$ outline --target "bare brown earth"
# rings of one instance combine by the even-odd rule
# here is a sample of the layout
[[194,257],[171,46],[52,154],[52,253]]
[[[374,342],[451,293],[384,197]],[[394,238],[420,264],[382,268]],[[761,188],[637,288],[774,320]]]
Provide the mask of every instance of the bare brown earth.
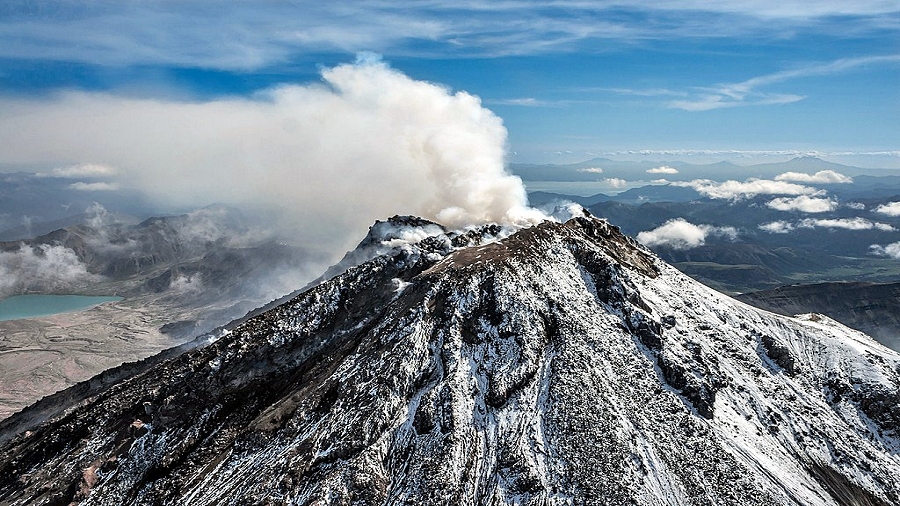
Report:
[[123,363],[142,359],[187,340],[177,340],[160,332],[158,327],[172,320],[172,308],[163,305],[152,297],[137,297],[117,302],[106,303],[87,310],[59,314],[45,317],[4,321],[0,322],[0,419],[5,418],[45,396],[90,378],[105,370]]

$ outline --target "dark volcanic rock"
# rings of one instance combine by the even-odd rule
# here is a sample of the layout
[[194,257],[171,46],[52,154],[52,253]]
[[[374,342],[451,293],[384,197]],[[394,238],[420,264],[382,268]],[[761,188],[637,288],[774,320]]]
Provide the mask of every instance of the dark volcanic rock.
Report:
[[349,269],[283,303],[185,349],[117,372],[109,381],[79,386],[0,424],[0,503],[11,504],[588,504],[887,504],[900,502],[896,399],[900,356],[861,335],[825,319],[794,320],[755,310],[701,286],[663,263],[601,219],[577,218],[563,224],[547,222],[506,237],[502,229],[489,227],[465,234],[446,231],[438,225],[397,217],[374,227]]

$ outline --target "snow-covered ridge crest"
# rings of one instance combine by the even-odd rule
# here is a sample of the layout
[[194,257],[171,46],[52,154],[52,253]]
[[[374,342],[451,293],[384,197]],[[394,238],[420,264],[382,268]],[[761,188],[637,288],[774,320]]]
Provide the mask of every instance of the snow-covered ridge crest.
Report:
[[[491,242],[468,242],[413,219],[406,226],[436,232],[403,244],[393,242],[416,236],[397,223],[373,228],[372,241],[388,251],[351,267],[279,306],[237,326],[227,335],[116,384],[37,426],[11,421],[2,426],[17,435],[0,446],[0,503],[23,504],[35,499],[94,504],[243,504],[698,504],[898,504],[900,494],[900,356],[859,333],[823,319],[780,317],[737,302],[684,276],[605,221],[581,215],[563,223],[545,222]],[[137,418],[151,427],[147,432],[129,431]]]
[[[332,278],[350,268],[382,255],[401,252],[426,255],[434,261],[455,250],[495,242],[510,236],[519,230],[533,226],[536,222],[524,222],[503,224],[491,223],[469,226],[459,229],[452,229],[432,221],[420,217],[405,215],[396,215],[385,220],[378,220],[372,225],[364,239],[340,261],[329,269],[319,281]],[[549,220],[556,219],[548,216]]]
[[362,241],[339,262],[330,268],[320,280],[329,279],[351,267],[365,262],[381,255],[400,250],[428,255],[433,259],[470,246],[482,246],[502,240],[521,230],[546,222],[564,222],[574,217],[592,215],[577,203],[554,208],[549,214],[536,210],[529,216],[534,219],[509,221],[505,223],[485,223],[478,225],[468,225],[461,228],[451,228],[418,216],[406,215],[396,215],[384,220],[378,220],[371,226]]

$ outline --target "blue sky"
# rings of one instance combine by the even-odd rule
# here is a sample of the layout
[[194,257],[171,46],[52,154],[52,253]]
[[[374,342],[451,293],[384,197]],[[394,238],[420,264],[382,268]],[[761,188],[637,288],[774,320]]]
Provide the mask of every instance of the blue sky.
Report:
[[0,93],[6,100],[53,101],[60,92],[76,90],[120,96],[201,102],[224,96],[248,96],[280,84],[318,82],[320,69],[353,61],[360,52],[377,52],[394,68],[412,77],[472,93],[503,119],[509,133],[509,161],[569,163],[597,156],[711,160],[741,155],[748,160],[782,158],[811,151],[833,161],[900,168],[900,4],[894,0],[818,1],[767,0],[654,2],[560,1],[287,2],[139,1],[5,1],[0,5]]

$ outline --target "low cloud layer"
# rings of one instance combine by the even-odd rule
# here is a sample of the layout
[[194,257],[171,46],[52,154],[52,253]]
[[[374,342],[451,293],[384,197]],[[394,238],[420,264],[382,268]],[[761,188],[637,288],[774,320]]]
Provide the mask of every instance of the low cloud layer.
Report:
[[114,191],[120,189],[120,185],[116,183],[100,182],[93,182],[89,183],[85,182],[77,182],[69,185],[70,189],[81,191]]
[[109,166],[99,164],[87,163],[82,163],[64,167],[54,168],[51,173],[52,177],[69,178],[103,178],[117,175],[118,171],[114,168]]
[[823,228],[839,228],[849,230],[870,230],[895,231],[894,227],[888,224],[877,222],[873,222],[863,218],[856,217],[854,218],[827,219],[807,219],[801,220],[798,224],[799,227],[806,228],[825,227]]
[[850,230],[870,230],[893,231],[897,230],[892,226],[885,223],[871,221],[864,218],[856,217],[852,218],[826,219],[817,219],[807,218],[794,223],[785,221],[777,221],[763,224],[758,227],[762,230],[771,233],[787,233],[800,228],[810,229],[815,228],[832,228]]
[[18,250],[0,251],[0,299],[15,294],[31,292],[50,292],[99,281],[101,277],[88,272],[86,266],[72,249],[57,245],[47,245],[33,246],[21,245]]
[[640,232],[636,237],[638,241],[649,247],[664,246],[676,249],[690,249],[704,245],[709,236],[722,236],[733,240],[737,238],[738,232],[734,227],[716,227],[708,225],[695,225],[681,218],[668,221],[653,230]]
[[838,205],[836,201],[826,198],[822,198],[810,197],[806,195],[801,195],[797,197],[782,197],[771,200],[766,205],[773,209],[781,211],[798,211],[806,213],[819,213],[832,211],[836,209]]
[[900,259],[900,242],[896,242],[885,245],[880,245],[874,244],[870,246],[870,253],[880,256],[887,256],[896,259]]
[[890,216],[900,216],[900,202],[891,202],[886,204],[880,205],[873,210],[878,213],[883,214]]
[[796,228],[792,223],[785,221],[776,221],[772,222],[759,225],[758,228],[766,232],[773,233],[781,234],[788,233],[792,231]]
[[652,174],[677,174],[680,172],[675,168],[667,166],[661,166],[646,170],[647,173]]
[[[118,181],[132,185],[164,203],[191,207],[216,202],[263,205],[278,209],[282,227],[292,230],[299,241],[331,251],[352,246],[374,220],[397,214],[415,214],[457,227],[492,221],[508,224],[531,224],[544,216],[527,206],[526,191],[520,179],[504,171],[507,133],[499,117],[483,107],[477,97],[411,78],[370,56],[354,63],[323,70],[321,84],[284,86],[261,93],[251,99],[234,98],[195,103],[172,100],[129,98],[99,93],[64,93],[49,101],[10,99],[1,100],[0,135],[6,147],[0,161],[8,163],[49,163],[71,167],[57,175],[83,176],[103,166],[120,175]],[[79,189],[96,191],[103,188],[85,183]]]
[[718,182],[706,179],[683,182],[673,182],[673,186],[691,187],[703,195],[715,199],[730,199],[735,200],[749,198],[759,195],[815,195],[820,194],[821,190],[789,182],[758,179],[751,179],[743,182],[732,180]]
[[852,178],[831,170],[822,170],[814,174],[810,174],[795,172],[786,172],[775,177],[776,181],[791,181],[805,183],[832,184],[847,184],[853,182]]

